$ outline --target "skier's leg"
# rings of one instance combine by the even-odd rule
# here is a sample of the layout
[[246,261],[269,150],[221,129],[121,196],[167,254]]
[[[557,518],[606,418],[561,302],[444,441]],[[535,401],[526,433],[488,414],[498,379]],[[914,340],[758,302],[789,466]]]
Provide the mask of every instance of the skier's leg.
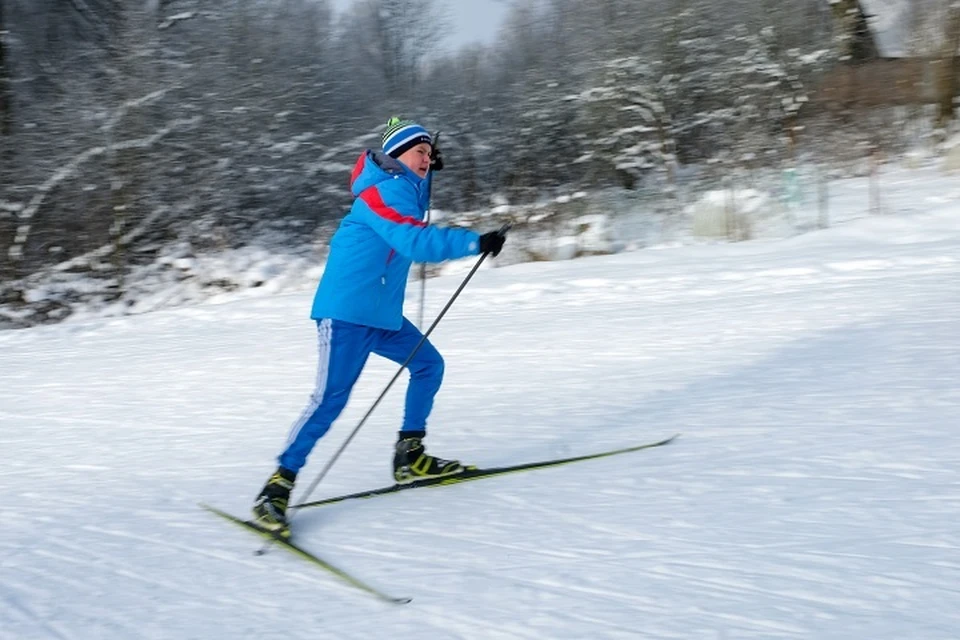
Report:
[[307,457],[317,442],[327,431],[342,411],[371,351],[374,342],[375,330],[359,325],[333,320],[325,319],[318,322],[318,350],[319,356],[315,389],[310,398],[310,402],[292,426],[284,450],[279,457],[280,466],[295,473],[305,464]]
[[[410,381],[407,392],[404,419],[398,438],[393,463],[395,480],[401,484],[427,478],[448,476],[463,472],[464,468],[458,461],[441,459],[426,453],[422,440],[426,434],[426,422],[433,405],[434,398],[441,385],[444,369],[443,359],[430,341],[425,341],[407,365],[410,372]],[[422,333],[404,317],[402,328],[397,331],[380,333],[373,352],[399,363],[405,362],[422,338]]]
[[255,500],[252,511],[256,525],[282,536],[290,535],[285,511],[298,473],[319,438],[324,435],[345,406],[351,391],[368,357],[375,335],[375,330],[357,325],[324,319],[317,322],[318,350],[319,356],[315,389],[307,406],[292,427],[285,449],[279,457],[279,467],[269,479]]
[[[407,391],[405,405],[405,413],[401,431],[424,436],[426,429],[426,421],[433,407],[434,399],[441,385],[444,371],[444,360],[428,339],[422,345],[408,365],[410,380]],[[400,364],[406,361],[410,354],[423,337],[422,333],[405,317],[399,331],[381,331],[373,349],[374,353]]]

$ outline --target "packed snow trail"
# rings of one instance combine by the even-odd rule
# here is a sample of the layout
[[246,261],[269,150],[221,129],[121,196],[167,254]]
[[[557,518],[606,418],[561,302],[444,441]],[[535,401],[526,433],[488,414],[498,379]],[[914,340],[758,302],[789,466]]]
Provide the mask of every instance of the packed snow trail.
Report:
[[[430,451],[489,466],[594,452],[683,431],[683,437],[669,447],[534,473],[303,511],[294,522],[301,544],[379,588],[412,596],[415,602],[398,610],[348,588],[290,554],[252,555],[258,541],[196,508],[201,500],[243,516],[272,465],[290,424],[308,397],[315,363],[307,293],[0,333],[0,484],[4,496],[0,534],[0,637],[22,640],[114,638],[252,638],[280,632],[291,639],[396,637],[489,638],[913,638],[954,640],[960,625],[960,474],[960,209],[955,200],[920,214],[867,219],[785,241],[677,248],[481,271],[433,336],[447,363],[446,379],[430,423]],[[390,448],[401,417],[402,389],[391,392],[313,498],[372,488],[389,482]],[[311,478],[390,378],[394,365],[372,358],[343,417],[314,453],[303,477]],[[460,281],[454,275],[431,281],[428,302],[434,314]]]

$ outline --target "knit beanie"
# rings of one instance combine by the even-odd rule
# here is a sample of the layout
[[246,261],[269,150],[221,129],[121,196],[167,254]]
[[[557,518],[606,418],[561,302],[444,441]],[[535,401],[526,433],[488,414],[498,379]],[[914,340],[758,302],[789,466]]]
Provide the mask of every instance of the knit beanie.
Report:
[[426,143],[432,145],[432,138],[429,132],[423,127],[410,120],[404,120],[396,116],[389,119],[387,126],[382,138],[382,148],[390,157],[397,158],[411,148],[421,143]]

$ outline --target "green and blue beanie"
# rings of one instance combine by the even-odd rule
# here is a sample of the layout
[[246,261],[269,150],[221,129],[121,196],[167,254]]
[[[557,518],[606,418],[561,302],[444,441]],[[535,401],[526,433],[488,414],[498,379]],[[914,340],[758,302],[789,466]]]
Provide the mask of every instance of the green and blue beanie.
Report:
[[384,153],[396,159],[405,152],[420,143],[426,143],[432,145],[432,138],[429,132],[422,126],[410,120],[404,120],[398,117],[392,117],[387,123],[387,127],[382,138],[382,146]]

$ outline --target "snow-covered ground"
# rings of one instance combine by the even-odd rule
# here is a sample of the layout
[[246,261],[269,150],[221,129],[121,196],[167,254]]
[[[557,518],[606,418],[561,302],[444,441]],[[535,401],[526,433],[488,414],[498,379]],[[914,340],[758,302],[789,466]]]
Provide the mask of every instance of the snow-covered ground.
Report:
[[[604,450],[683,432],[670,447],[566,467],[304,511],[294,521],[302,545],[395,595],[414,597],[408,606],[385,605],[279,549],[258,558],[259,540],[197,508],[201,500],[244,516],[312,386],[315,335],[307,317],[311,291],[0,333],[0,487],[4,496],[0,532],[0,639],[418,638],[678,638],[956,639],[960,628],[960,192],[907,187],[900,206],[891,198],[890,213],[783,240],[671,248],[480,271],[436,331],[434,341],[447,359],[447,377],[431,421],[430,450],[486,466]],[[312,498],[388,484],[392,440],[400,419],[403,389],[394,389]],[[343,417],[314,453],[300,485],[308,484],[393,374],[394,365],[372,358]],[[459,283],[459,274],[430,280],[427,308],[434,315]]]

